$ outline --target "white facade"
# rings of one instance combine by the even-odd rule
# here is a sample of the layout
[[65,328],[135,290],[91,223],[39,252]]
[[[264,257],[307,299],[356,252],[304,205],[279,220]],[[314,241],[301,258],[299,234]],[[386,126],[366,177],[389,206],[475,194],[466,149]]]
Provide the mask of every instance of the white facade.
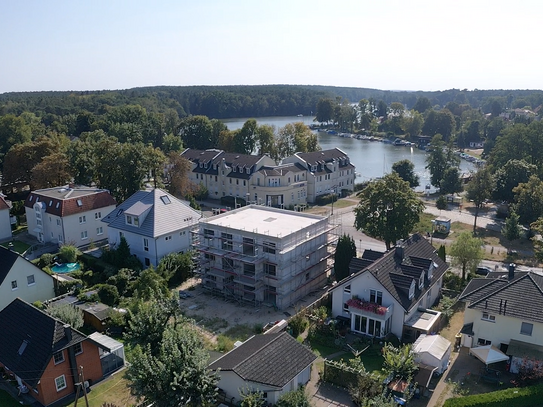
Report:
[[255,304],[266,303],[281,309],[287,307],[315,290],[325,286],[330,270],[329,260],[335,249],[331,244],[337,239],[331,232],[335,228],[329,224],[327,218],[284,210],[254,205],[245,207],[200,221],[197,249],[200,253],[200,261],[203,287],[225,297]]
[[78,247],[87,246],[94,242],[107,239],[107,234],[105,226],[100,219],[115,208],[115,201],[108,191],[85,187],[60,187],[33,191],[29,194],[25,202],[25,210],[29,234],[35,237],[42,243],[50,242],[58,244],[70,244]]
[[0,207],[0,242],[7,241],[12,239],[12,232],[10,218],[10,212],[9,208],[1,209],[1,205]]
[[[18,297],[30,303],[48,300],[55,296],[53,278],[30,262],[13,252],[11,254],[1,253],[2,260],[7,256],[17,256],[11,267],[6,273],[0,285],[0,310],[4,309],[5,307]],[[0,250],[6,250],[1,247]]]
[[249,381],[246,381],[233,371],[219,371],[220,379],[218,385],[219,388],[225,391],[230,401],[233,396],[234,400],[234,404],[242,400],[241,399],[240,390],[245,390],[249,389],[255,391],[260,391],[264,393],[265,399],[269,404],[275,404],[284,393],[296,390],[301,386],[306,385],[310,379],[311,371],[311,367],[310,365],[291,380],[284,387],[280,388]]

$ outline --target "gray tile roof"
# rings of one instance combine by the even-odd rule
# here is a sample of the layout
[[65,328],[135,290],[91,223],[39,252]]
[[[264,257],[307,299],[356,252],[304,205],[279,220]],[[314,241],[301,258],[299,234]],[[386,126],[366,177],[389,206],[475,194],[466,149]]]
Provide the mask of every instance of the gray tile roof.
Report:
[[241,345],[210,364],[209,368],[213,370],[232,371],[239,375],[244,380],[281,388],[285,385],[304,369],[314,362],[317,357],[312,351],[299,343],[286,332],[281,333],[258,335],[252,337]]
[[514,277],[510,280],[505,272],[505,277],[480,279],[473,279],[464,290],[458,299],[469,303],[468,308],[484,311],[497,315],[504,315],[528,321],[543,323],[543,314],[541,311],[543,308],[543,276],[530,272],[515,272]]
[[259,172],[266,176],[281,176],[286,174],[289,172],[293,173],[306,171],[307,170],[297,163],[289,163],[291,164],[286,164],[279,166],[264,166],[257,172]]
[[[1,329],[0,342],[0,362],[24,380],[28,384],[33,387],[39,382],[53,354],[68,347],[86,340],[85,336],[77,330],[70,328],[71,334],[71,340],[66,336],[63,323],[22,300],[17,298],[0,312],[0,325]],[[26,340],[26,346],[23,351],[21,346]]]
[[[227,176],[232,178],[249,179],[252,173],[256,170],[255,165],[262,159],[263,155],[252,155],[233,153],[228,153],[221,150],[213,149],[204,150],[188,149],[180,155],[197,165],[192,171],[196,173],[203,173],[211,175],[217,175],[218,170],[214,168],[219,166],[224,162],[229,167],[236,167],[236,171],[231,171]],[[246,172],[246,168],[250,169],[249,173]],[[204,165],[200,168],[200,163]]]
[[[418,301],[423,298],[427,291],[433,287],[448,269],[448,265],[439,258],[435,249],[430,243],[419,234],[415,234],[379,257],[377,252],[368,251],[368,255],[364,251],[363,258],[375,258],[371,264],[348,277],[332,288],[331,291],[343,286],[343,283],[358,277],[362,272],[370,272],[380,283],[402,306],[407,311],[417,305]],[[428,279],[427,268],[418,267],[412,262],[412,258],[429,259],[424,263],[438,266],[433,269],[431,281]],[[417,273],[417,268],[425,274],[423,288],[419,288],[418,278],[413,278]],[[415,283],[415,292],[413,298],[409,299],[408,291],[413,279]],[[423,264],[419,260],[416,264]]]
[[[114,210],[102,219],[110,227],[116,229],[154,238],[178,231],[193,225],[197,224],[201,216],[200,212],[193,209],[186,203],[178,199],[167,192],[160,189],[141,190],[134,194],[121,204]],[[139,215],[147,210],[148,213],[143,222],[140,221],[139,227],[126,224],[125,217],[125,213]]]

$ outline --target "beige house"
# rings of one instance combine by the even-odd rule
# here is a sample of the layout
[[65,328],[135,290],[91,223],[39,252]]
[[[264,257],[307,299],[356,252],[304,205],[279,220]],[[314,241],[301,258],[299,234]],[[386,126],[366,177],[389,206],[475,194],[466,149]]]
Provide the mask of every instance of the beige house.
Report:
[[53,278],[35,265],[14,252],[0,246],[0,310],[4,309],[5,307],[18,297],[30,303],[48,300],[55,296]]
[[513,264],[507,272],[490,272],[486,278],[473,278],[458,299],[466,303],[466,309],[464,315],[464,325],[461,331],[461,345],[471,348],[481,346],[492,345],[510,358],[511,372],[515,373],[524,358],[542,360],[543,350],[543,315],[541,311],[543,304],[543,275],[530,272],[516,272]]
[[8,241],[12,239],[12,234],[10,216],[11,202],[6,200],[4,196],[0,192],[0,242]]
[[43,243],[50,242],[60,244],[72,244],[78,247],[86,246],[94,242],[107,239],[106,225],[101,222],[102,217],[114,210],[117,203],[107,190],[81,186],[64,186],[32,191],[25,201],[25,210],[28,226],[28,233],[36,237],[39,242]]

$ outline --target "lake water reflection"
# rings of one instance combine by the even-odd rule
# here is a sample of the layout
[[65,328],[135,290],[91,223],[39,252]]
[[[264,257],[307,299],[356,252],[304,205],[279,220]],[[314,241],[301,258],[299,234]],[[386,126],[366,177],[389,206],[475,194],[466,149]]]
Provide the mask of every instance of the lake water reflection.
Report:
[[[426,152],[415,147],[405,146],[396,146],[375,141],[359,140],[352,138],[345,138],[328,134],[324,132],[318,132],[319,143],[323,150],[330,149],[337,147],[344,151],[350,158],[352,163],[356,166],[356,171],[359,176],[356,182],[358,183],[382,176],[390,172],[393,164],[398,161],[405,159],[412,161],[415,167],[415,171],[420,179],[420,186],[416,189],[420,191],[424,190],[425,185],[430,183],[430,173],[425,169],[426,163]],[[273,125],[279,128],[289,123],[301,121],[308,125],[314,123],[312,117],[284,116],[286,117],[267,117],[255,118],[259,125],[266,124]],[[223,120],[230,130],[240,129],[247,119],[243,118],[240,119],[227,119]],[[461,172],[468,172],[475,169],[472,163],[462,160],[460,166]]]

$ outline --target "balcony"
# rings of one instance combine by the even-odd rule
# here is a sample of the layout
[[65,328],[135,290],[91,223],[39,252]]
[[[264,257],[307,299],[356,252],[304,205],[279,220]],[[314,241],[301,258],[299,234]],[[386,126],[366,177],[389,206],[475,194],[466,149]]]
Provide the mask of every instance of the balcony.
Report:
[[387,307],[379,304],[363,300],[362,299],[352,298],[347,301],[346,303],[349,308],[349,311],[356,314],[365,315],[374,318],[385,320],[392,314],[393,310],[393,304]]

